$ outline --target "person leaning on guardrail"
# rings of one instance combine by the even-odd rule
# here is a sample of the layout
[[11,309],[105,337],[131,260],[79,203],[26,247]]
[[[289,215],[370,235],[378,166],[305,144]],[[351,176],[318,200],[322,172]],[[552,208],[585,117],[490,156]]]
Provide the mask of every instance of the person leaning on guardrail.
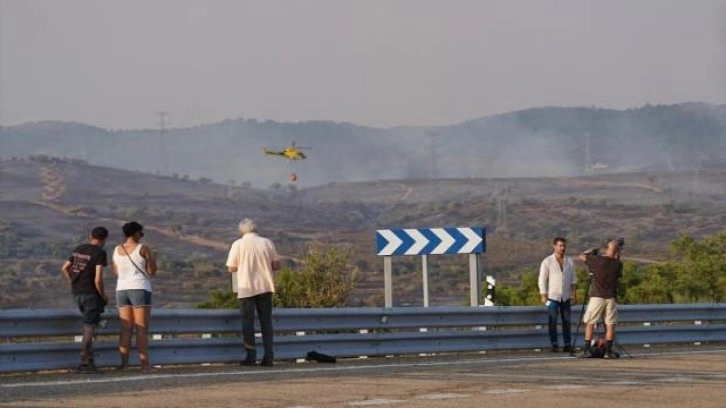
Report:
[[566,240],[562,237],[556,237],[553,242],[554,253],[542,261],[540,268],[538,283],[542,302],[548,309],[548,326],[552,352],[559,352],[557,327],[558,315],[561,316],[564,346],[563,352],[572,351],[571,332],[571,303],[576,301],[575,294],[576,277],[574,271],[574,263],[570,257],[565,256],[566,246]]
[[237,287],[242,317],[243,344],[246,352],[246,357],[240,365],[251,366],[256,365],[256,352],[254,318],[256,309],[260,325],[264,349],[264,355],[260,365],[273,367],[272,299],[274,290],[273,271],[279,269],[279,261],[275,247],[271,240],[258,236],[256,225],[252,220],[245,218],[239,223],[238,228],[242,236],[232,244],[226,264],[230,273],[237,273]]
[[125,241],[114,249],[112,268],[117,277],[116,294],[116,299],[121,327],[119,339],[119,351],[121,362],[118,369],[125,369],[128,365],[132,331],[136,330],[136,344],[142,371],[151,371],[148,352],[148,335],[152,294],[151,276],[156,275],[157,267],[155,258],[149,247],[140,243],[144,234],[142,225],[137,222],[133,221],[122,225]]
[[61,270],[68,282],[79,310],[83,315],[83,335],[81,343],[81,362],[77,369],[78,373],[91,374],[98,372],[94,362],[93,341],[95,330],[100,321],[105,306],[108,302],[103,282],[103,270],[107,263],[107,254],[103,247],[108,236],[108,230],[103,227],[96,227],[91,232],[88,243],[77,246],[62,266]]

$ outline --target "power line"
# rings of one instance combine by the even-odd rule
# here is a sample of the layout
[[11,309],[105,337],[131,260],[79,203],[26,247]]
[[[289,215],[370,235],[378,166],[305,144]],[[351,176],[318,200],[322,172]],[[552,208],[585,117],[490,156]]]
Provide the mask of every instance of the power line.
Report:
[[430,177],[432,180],[438,178],[438,136],[439,136],[438,132],[430,131],[426,132],[426,134],[429,139],[429,148],[430,160],[428,164],[430,172]]
[[438,132],[432,131],[427,131],[426,135],[429,139],[429,161],[427,164],[429,168],[429,196],[431,201],[433,202],[435,198],[437,189],[438,167],[438,142],[437,140],[439,135]]
[[497,226],[498,230],[505,231],[507,230],[507,203],[508,195],[510,191],[510,187],[505,184],[499,191],[496,196],[497,212]]
[[584,175],[591,175],[593,170],[593,166],[591,154],[591,149],[590,132],[586,131],[583,136],[585,140],[585,162]]
[[161,163],[162,169],[157,171],[161,172],[164,175],[169,175],[169,170],[168,155],[166,139],[166,128],[168,112],[160,111],[156,113],[159,117],[159,158]]

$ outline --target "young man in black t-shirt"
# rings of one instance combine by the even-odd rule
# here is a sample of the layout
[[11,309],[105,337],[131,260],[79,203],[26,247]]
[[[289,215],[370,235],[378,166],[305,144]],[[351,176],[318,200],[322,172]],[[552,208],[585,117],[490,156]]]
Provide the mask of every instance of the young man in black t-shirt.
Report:
[[591,342],[593,336],[594,326],[602,315],[606,328],[606,343],[605,358],[617,358],[616,354],[612,352],[612,347],[615,336],[615,326],[617,322],[617,289],[624,265],[618,258],[619,247],[617,240],[609,240],[605,249],[605,255],[601,256],[590,253],[584,253],[579,256],[588,266],[592,274],[590,297],[587,309],[583,317],[583,321],[586,325],[584,338],[585,346],[583,357],[589,357]]
[[83,316],[83,337],[81,345],[81,362],[78,368],[78,373],[93,373],[97,372],[94,362],[92,343],[95,329],[99,322],[105,306],[108,302],[103,283],[103,270],[107,263],[107,254],[103,247],[108,236],[108,230],[103,227],[97,227],[92,230],[88,243],[77,246],[60,269],[67,280],[76,303]]

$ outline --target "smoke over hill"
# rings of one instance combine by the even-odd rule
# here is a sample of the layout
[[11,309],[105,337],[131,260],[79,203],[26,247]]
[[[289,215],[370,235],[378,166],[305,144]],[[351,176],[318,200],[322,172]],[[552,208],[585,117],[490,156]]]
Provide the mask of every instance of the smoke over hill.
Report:
[[[377,129],[344,123],[322,122],[283,123],[242,118],[185,129],[109,130],[77,123],[47,122],[27,124],[0,129],[0,158],[41,154],[84,160],[91,164],[170,175],[210,178],[221,183],[251,183],[256,187],[266,187],[272,183],[286,183],[289,172],[297,172],[301,185],[308,186],[333,182],[387,179],[489,177],[571,176],[596,172],[607,173],[646,169],[661,170],[692,169],[726,162],[726,105],[686,103],[669,106],[649,106],[625,111],[593,108],[536,108],[474,120],[455,125],[438,127]],[[293,141],[311,148],[306,161],[288,162],[281,158],[265,158],[261,148],[283,149]]]

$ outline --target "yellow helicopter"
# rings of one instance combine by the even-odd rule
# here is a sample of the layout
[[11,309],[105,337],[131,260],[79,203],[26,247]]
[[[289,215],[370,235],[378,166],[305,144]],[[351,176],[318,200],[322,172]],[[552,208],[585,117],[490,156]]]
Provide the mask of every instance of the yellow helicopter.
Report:
[[301,151],[304,149],[309,149],[305,147],[297,147],[294,140],[290,146],[281,151],[273,151],[269,150],[265,147],[263,147],[263,151],[266,156],[281,156],[286,158],[289,160],[303,160],[308,157]]

